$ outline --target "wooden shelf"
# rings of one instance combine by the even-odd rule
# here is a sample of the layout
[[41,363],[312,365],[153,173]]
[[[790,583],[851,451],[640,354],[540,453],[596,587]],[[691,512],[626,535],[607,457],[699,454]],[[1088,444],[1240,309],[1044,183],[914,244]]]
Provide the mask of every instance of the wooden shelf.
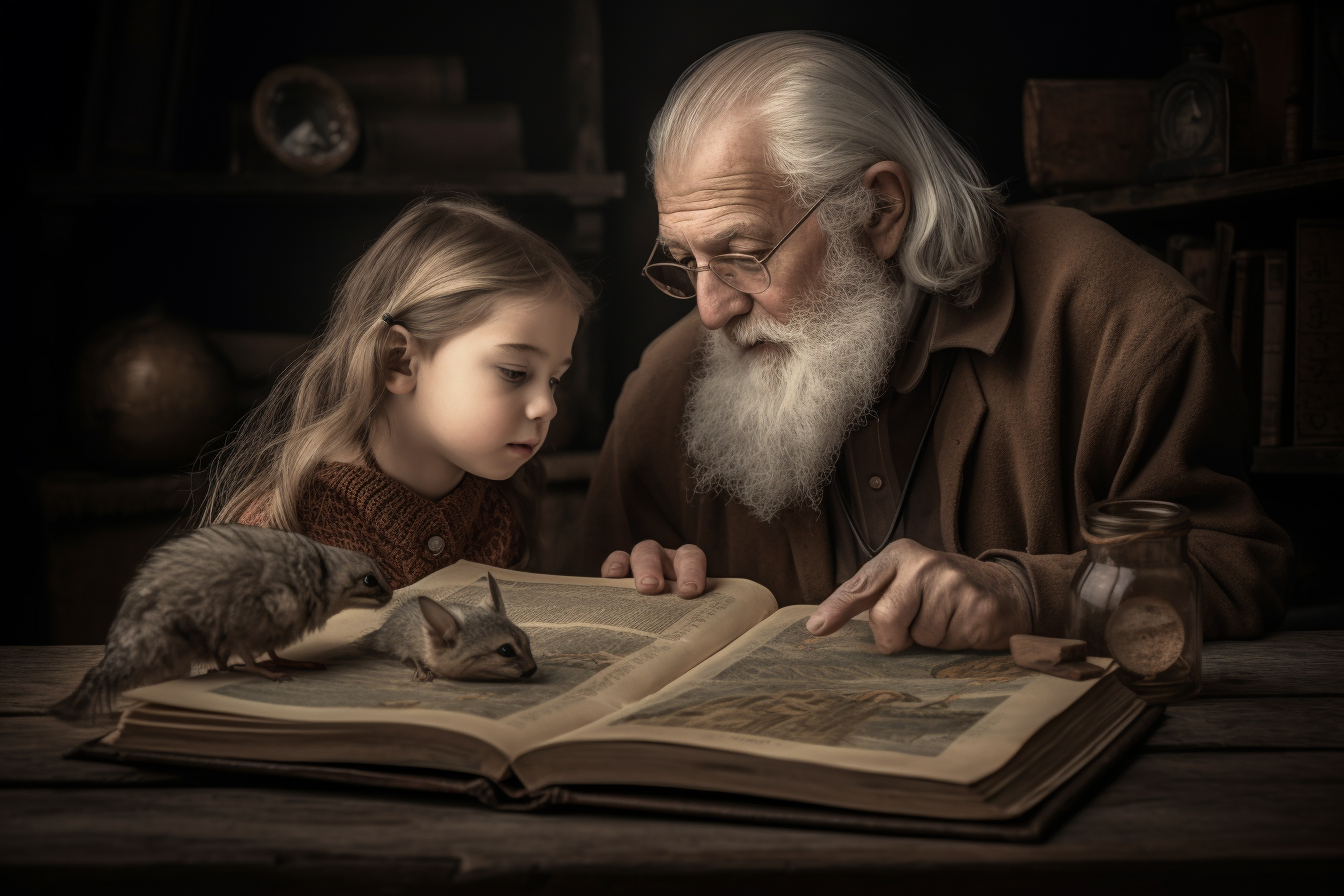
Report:
[[1344,475],[1344,446],[1292,446],[1288,447],[1257,447],[1253,449],[1252,473]]
[[1222,176],[1148,185],[1136,185],[1083,193],[1073,193],[1018,202],[1016,206],[1059,206],[1079,209],[1095,215],[1109,215],[1179,206],[1330,184],[1344,184],[1344,156],[1234,173]]
[[625,176],[621,171],[592,174],[565,172],[470,172],[435,175],[422,174],[370,175],[343,173],[320,176],[279,173],[214,174],[78,175],[34,177],[33,190],[51,198],[119,197],[340,196],[412,196],[428,192],[466,192],[496,196],[556,196],[578,204],[596,204],[625,196]]

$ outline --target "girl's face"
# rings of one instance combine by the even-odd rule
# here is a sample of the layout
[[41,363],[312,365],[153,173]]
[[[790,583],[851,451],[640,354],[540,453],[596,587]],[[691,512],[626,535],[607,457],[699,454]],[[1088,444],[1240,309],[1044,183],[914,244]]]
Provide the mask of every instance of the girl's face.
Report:
[[494,481],[508,478],[541,447],[556,411],[554,389],[571,363],[571,350],[579,323],[578,313],[570,302],[560,299],[509,300],[486,322],[446,341],[415,364],[414,389],[402,397],[402,425],[393,424],[395,441],[410,440],[396,449],[418,456],[423,473],[430,473],[427,467],[457,468]]

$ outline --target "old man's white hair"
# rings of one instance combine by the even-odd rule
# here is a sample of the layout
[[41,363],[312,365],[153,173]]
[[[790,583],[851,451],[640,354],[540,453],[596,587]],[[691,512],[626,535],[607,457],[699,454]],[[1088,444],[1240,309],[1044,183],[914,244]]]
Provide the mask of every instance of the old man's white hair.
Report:
[[[910,185],[905,231],[896,259],[907,298],[920,291],[970,304],[979,296],[979,278],[995,258],[1000,190],[988,185],[976,163],[891,66],[860,45],[833,35],[800,30],[759,34],[722,46],[693,64],[677,81],[650,129],[647,174],[656,183],[659,169],[693,154],[701,135],[724,115],[757,121],[767,137],[767,158],[800,208],[807,208],[829,190],[870,195],[861,185],[862,174],[878,161],[891,160],[904,166]],[[850,222],[837,222],[822,209],[822,223],[829,230],[847,230]]]
[[[694,64],[678,81],[650,130],[648,170],[655,184],[660,170],[687,158],[703,134],[728,116],[756,122],[766,136],[768,161],[799,209],[832,192],[817,214],[830,243],[819,289],[794,298],[787,326],[756,312],[707,337],[689,395],[683,433],[699,490],[724,490],[766,521],[794,503],[818,507],[845,436],[871,412],[899,344],[905,319],[921,292],[966,305],[979,298],[980,277],[996,257],[1000,192],[987,184],[977,165],[888,64],[855,43],[816,32],[778,32],[753,36],[721,47]],[[858,236],[875,207],[875,196],[861,184],[864,171],[883,159],[902,164],[909,180],[904,236],[889,266],[859,245]],[[778,344],[765,358],[745,355],[741,349],[762,340]]]

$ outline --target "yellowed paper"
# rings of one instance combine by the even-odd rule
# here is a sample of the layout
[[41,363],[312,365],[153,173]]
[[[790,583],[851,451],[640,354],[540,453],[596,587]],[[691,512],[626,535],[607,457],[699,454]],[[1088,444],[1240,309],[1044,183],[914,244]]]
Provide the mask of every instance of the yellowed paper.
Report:
[[[916,647],[889,656],[879,653],[865,619],[855,619],[838,633],[822,638],[811,636],[803,626],[813,607],[787,607],[666,689],[611,715],[556,738],[551,745],[635,741],[685,745],[869,773],[969,785],[1002,768],[1037,731],[1076,701],[1097,681],[1073,682],[1021,669],[1008,654],[940,651]],[[517,769],[525,784],[537,786],[529,777],[526,757]]]
[[[322,661],[326,671],[296,671],[289,682],[274,682],[241,673],[213,673],[138,689],[128,696],[164,706],[282,722],[329,723],[344,731],[369,723],[414,726],[469,735],[496,749],[505,763],[531,746],[612,713],[675,680],[769,615],[777,608],[767,589],[746,580],[711,580],[704,596],[694,600],[637,594],[629,580],[560,578],[494,569],[511,619],[528,632],[540,670],[533,679],[505,682],[414,681],[411,670],[397,661],[362,654],[350,645],[379,625],[391,606],[380,611],[349,611],[334,618],[323,631],[284,651],[286,658]],[[422,595],[465,603],[486,604],[485,566],[463,561],[394,594],[393,605]],[[341,761],[340,747],[334,745],[323,760]],[[161,712],[153,718],[158,726],[175,725]],[[377,761],[365,755],[349,755],[344,761]]]

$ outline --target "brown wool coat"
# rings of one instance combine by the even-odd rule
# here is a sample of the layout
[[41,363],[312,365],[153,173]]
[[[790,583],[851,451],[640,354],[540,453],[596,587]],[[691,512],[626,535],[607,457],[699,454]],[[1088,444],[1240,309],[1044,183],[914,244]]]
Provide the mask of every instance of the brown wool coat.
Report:
[[[1244,478],[1244,407],[1240,381],[1219,320],[1197,301],[1189,283],[1107,226],[1079,211],[1051,208],[1009,209],[1003,247],[972,310],[940,303],[928,343],[907,345],[900,363],[924,365],[930,352],[959,350],[920,475],[939,477],[944,545],[981,560],[1007,556],[1023,565],[1036,595],[1036,632],[1059,636],[1066,628],[1070,581],[1084,554],[1079,521],[1086,505],[1108,498],[1148,498],[1180,502],[1191,509],[1190,555],[1199,575],[1206,638],[1256,636],[1280,621],[1290,580],[1291,546],[1285,532],[1267,518]],[[694,312],[654,340],[623,388],[589,496],[569,572],[594,576],[606,554],[650,537],[669,547],[694,542],[707,552],[710,576],[748,577],[769,587],[781,605],[818,602],[834,590],[832,545],[826,513],[794,508],[767,525],[722,495],[695,495],[679,434],[692,358],[704,331]]]

